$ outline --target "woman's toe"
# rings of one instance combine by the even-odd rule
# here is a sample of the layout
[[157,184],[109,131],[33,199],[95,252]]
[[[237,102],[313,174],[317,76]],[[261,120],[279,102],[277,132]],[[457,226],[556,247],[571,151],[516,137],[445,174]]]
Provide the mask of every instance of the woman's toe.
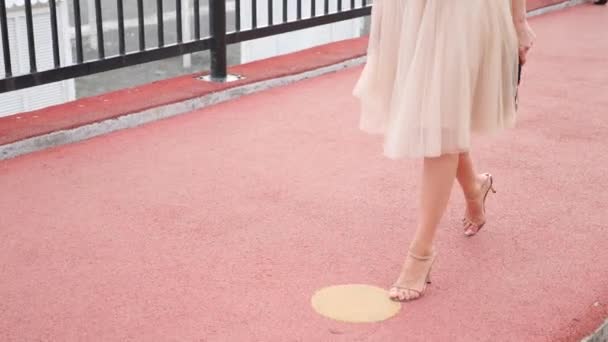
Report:
[[465,235],[467,236],[471,236],[475,234],[476,232],[476,231],[473,224],[469,224],[466,228],[465,231]]
[[392,300],[402,302],[406,302],[417,299],[420,295],[418,292],[407,289],[405,289],[397,287],[392,287],[389,291],[389,298]]
[[420,293],[419,293],[415,291],[408,290],[407,293],[407,301],[418,299],[420,297]]

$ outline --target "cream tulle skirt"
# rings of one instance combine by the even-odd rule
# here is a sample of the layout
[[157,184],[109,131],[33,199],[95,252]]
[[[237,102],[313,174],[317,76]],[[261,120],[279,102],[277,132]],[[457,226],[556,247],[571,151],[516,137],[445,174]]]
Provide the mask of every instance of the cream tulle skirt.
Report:
[[373,4],[367,62],[353,93],[361,100],[360,128],[365,132],[384,134],[384,155],[393,159],[405,157],[432,157],[444,154],[469,151],[472,132],[487,133],[513,126],[515,122],[518,61],[517,38],[512,20],[510,0],[375,0]]

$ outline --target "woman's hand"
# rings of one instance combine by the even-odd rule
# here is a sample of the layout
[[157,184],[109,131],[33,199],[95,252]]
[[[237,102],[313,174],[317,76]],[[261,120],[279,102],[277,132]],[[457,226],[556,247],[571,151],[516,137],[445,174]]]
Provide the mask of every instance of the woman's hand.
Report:
[[526,63],[529,50],[532,48],[536,39],[536,35],[530,26],[527,20],[523,20],[525,21],[520,22],[515,25],[519,43],[519,58],[522,65]]

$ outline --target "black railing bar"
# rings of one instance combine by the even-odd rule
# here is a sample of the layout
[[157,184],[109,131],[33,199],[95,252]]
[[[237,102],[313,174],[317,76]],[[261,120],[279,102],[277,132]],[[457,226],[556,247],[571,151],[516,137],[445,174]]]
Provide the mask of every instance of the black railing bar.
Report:
[[201,32],[200,23],[201,22],[200,17],[200,1],[198,0],[194,0],[193,4],[194,8],[194,26],[195,40],[199,40],[201,36]]
[[311,0],[311,12],[310,17],[313,18],[316,16],[316,0]]
[[119,53],[120,55],[124,55],[126,53],[125,34],[124,15],[124,11],[123,0],[117,0],[117,7],[118,25],[118,29],[119,49]]
[[337,3],[337,10],[338,12],[342,11],[342,0],[338,0]]
[[163,4],[163,0],[157,0],[156,3],[157,17],[157,21],[158,43],[158,47],[163,47],[164,45],[164,21]]
[[282,5],[282,9],[283,17],[282,21],[285,22],[289,21],[288,20],[288,0],[283,0]]
[[58,29],[57,13],[56,4],[56,0],[50,0],[49,5],[51,25],[52,48],[53,56],[53,62],[55,68],[59,67],[61,63],[60,58],[60,53]]
[[350,3],[350,9],[354,9],[355,7],[355,0],[351,0]]
[[121,56],[117,56],[109,57],[105,59],[86,62],[38,72],[30,74],[16,76],[4,79],[0,79],[0,93],[27,88],[40,85],[93,74],[155,61],[201,51],[208,50],[211,45],[211,38],[179,44],[174,44],[152,50],[141,52],[137,51]]
[[267,0],[267,12],[268,10],[267,17],[268,15],[267,25],[273,25],[274,21],[273,14],[274,16],[274,10],[273,6],[274,0]]
[[[257,0],[251,0],[252,2],[252,26],[253,28],[257,28]],[[210,0],[212,1],[214,0]]]
[[296,19],[299,20],[302,18],[302,0],[297,0],[296,6],[297,4],[296,13]]
[[177,42],[180,43],[183,41],[183,37],[182,16],[182,0],[176,0],[176,24]]
[[240,31],[241,29],[241,0],[235,0],[235,29],[236,31]]
[[82,63],[84,58],[83,57],[82,34],[81,13],[80,4],[80,0],[74,0],[73,6],[74,16],[75,41],[76,49],[76,59],[77,63]]
[[4,0],[0,0],[0,30],[2,42],[3,55],[4,59],[5,77],[11,77],[12,75],[11,57],[10,52],[10,44],[8,32],[8,27],[7,16],[6,5]]
[[145,37],[145,28],[144,15],[143,0],[137,0],[138,16],[138,20],[139,50],[143,52],[146,48]]
[[101,4],[101,0],[95,0],[95,4],[96,27],[97,35],[98,55],[100,59],[106,58],[105,57],[104,37],[103,30],[103,21]]
[[371,6],[365,7],[331,14],[284,23],[271,26],[258,28],[239,32],[231,32],[227,34],[226,38],[227,44],[232,44],[246,41],[299,30],[346,20],[353,19],[371,14]]
[[329,0],[324,0],[324,13],[325,15],[329,14]]
[[32,73],[37,71],[36,55],[35,42],[34,32],[33,21],[32,7],[31,0],[25,0],[24,6],[25,4],[26,27],[27,35],[28,51],[29,57],[30,69]]

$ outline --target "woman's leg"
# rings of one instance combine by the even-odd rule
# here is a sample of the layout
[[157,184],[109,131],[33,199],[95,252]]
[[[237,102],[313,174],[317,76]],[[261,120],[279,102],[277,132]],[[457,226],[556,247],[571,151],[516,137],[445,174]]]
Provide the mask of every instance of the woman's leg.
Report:
[[425,158],[423,167],[422,186],[420,196],[419,223],[411,247],[412,252],[418,255],[428,255],[432,253],[434,236],[440,220],[447,206],[456,173],[459,157],[457,154],[447,154],[437,158]]
[[[435,158],[425,158],[424,160],[420,198],[419,223],[413,240],[410,246],[410,250],[412,254],[424,257],[432,255],[433,251],[433,243],[438,224],[447,206],[457,169],[459,156],[455,154],[448,154]],[[389,294],[392,299],[411,300],[419,297],[424,288],[431,261],[422,261],[408,255],[399,278]]]
[[486,178],[482,175],[475,174],[473,162],[469,152],[459,154],[459,158],[457,172],[456,176],[459,183],[463,191],[465,199],[472,199],[476,198],[480,196],[480,185]]
[[466,211],[465,215],[471,222],[480,223],[484,221],[482,185],[486,182],[487,176],[483,174],[478,174],[475,172],[473,162],[470,153],[466,152],[459,155],[459,159],[456,177],[462,189],[466,202]]

